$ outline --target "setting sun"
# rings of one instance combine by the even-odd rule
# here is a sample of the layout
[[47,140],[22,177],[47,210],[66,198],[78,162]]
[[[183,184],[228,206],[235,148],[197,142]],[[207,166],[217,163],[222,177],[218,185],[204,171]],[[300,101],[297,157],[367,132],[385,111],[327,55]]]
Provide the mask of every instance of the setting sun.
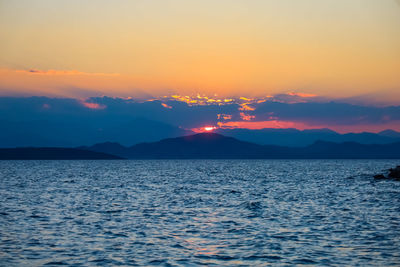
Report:
[[198,133],[211,132],[216,129],[218,128],[214,126],[206,126],[204,127],[195,128],[189,129],[193,132]]
[[204,130],[208,132],[212,131],[217,128],[213,126],[206,126],[208,127],[204,127]]

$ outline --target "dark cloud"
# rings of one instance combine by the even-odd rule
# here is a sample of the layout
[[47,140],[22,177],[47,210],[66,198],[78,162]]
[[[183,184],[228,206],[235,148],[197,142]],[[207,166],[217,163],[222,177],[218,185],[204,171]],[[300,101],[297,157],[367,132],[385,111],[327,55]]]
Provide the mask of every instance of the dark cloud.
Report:
[[[70,98],[25,97],[0,97],[0,113],[3,118],[12,119],[31,120],[41,118],[48,118],[68,116],[77,118],[94,117],[99,120],[117,120],[133,118],[144,118],[164,122],[169,124],[186,128],[198,127],[207,124],[214,124],[226,118],[233,121],[241,121],[244,115],[253,116],[252,121],[278,120],[287,121],[307,122],[312,124],[337,125],[362,124],[377,124],[400,120],[400,106],[381,107],[349,104],[348,103],[326,102],[286,103],[274,101],[268,101],[249,104],[253,110],[243,110],[243,104],[233,102],[225,104],[193,105],[180,101],[170,99],[146,101],[135,99],[129,99],[105,97],[99,97],[89,98],[84,101]],[[45,104],[52,108],[42,112]]]
[[206,105],[196,105],[168,98],[162,100],[158,99],[147,101],[136,99],[129,99],[105,97],[94,97],[85,100],[66,98],[32,97],[0,97],[0,138],[3,145],[11,142],[15,136],[20,136],[19,142],[34,138],[55,145],[62,145],[69,144],[74,145],[91,144],[104,141],[118,141],[124,144],[128,145],[143,141],[153,141],[168,137],[177,136],[187,133],[189,129],[215,125],[219,122],[254,122],[273,121],[294,122],[303,123],[307,125],[328,127],[334,129],[334,126],[399,125],[393,129],[400,130],[400,106],[379,107],[348,104],[349,103],[323,102],[288,103],[268,100],[264,102],[254,100],[250,103],[244,104],[247,100],[214,103]]
[[272,116],[280,120],[304,122],[316,125],[340,125],[375,124],[386,123],[389,121],[393,121],[400,120],[400,106],[385,107],[381,107],[354,105],[345,103],[330,102],[320,103],[293,103],[293,104],[274,102],[265,102],[258,105],[254,111],[249,112],[250,115],[255,115],[258,121],[267,120]]
[[292,103],[301,103],[314,102],[318,102],[327,101],[327,99],[319,96],[309,94],[297,93],[288,93],[286,94],[277,94],[273,96],[270,100],[275,101],[273,102]]

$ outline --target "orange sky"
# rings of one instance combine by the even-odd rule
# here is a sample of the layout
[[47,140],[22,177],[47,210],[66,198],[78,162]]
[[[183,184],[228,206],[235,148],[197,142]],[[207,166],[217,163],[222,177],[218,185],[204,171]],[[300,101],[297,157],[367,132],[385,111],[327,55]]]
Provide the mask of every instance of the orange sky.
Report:
[[293,91],[335,98],[351,97],[365,95],[377,101],[392,104],[400,103],[400,7],[394,0],[304,0],[300,1],[284,0],[213,0],[191,1],[180,0],[112,1],[76,1],[11,1],[2,0],[0,4],[0,88],[0,95],[39,95],[85,97],[94,95],[131,96],[186,94],[200,94],[228,96],[263,96]]

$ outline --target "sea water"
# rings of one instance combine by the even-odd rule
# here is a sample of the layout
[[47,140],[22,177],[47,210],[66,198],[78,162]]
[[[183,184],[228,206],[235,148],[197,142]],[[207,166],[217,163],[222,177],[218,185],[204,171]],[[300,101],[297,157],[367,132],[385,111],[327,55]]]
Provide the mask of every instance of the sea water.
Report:
[[131,160],[89,161],[0,161],[0,266],[80,265],[91,266],[195,266],[199,265],[218,266],[310,265],[327,266],[389,266],[400,265],[400,181],[375,181],[373,175],[400,164],[394,160],[183,160],[135,161]]

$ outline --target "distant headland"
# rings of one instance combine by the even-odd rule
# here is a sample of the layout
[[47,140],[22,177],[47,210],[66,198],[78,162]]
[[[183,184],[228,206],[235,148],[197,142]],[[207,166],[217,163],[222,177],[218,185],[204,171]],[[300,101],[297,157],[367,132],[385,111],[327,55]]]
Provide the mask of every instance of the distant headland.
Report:
[[0,159],[8,160],[17,159],[113,159],[400,159],[400,142],[388,144],[362,144],[354,142],[348,142],[338,143],[322,141],[318,141],[310,145],[302,147],[291,147],[267,145],[262,145],[239,140],[234,138],[215,133],[200,133],[200,134],[164,139],[157,142],[146,143],[142,143],[129,147],[123,146],[118,143],[109,142],[96,144],[92,146],[83,146],[76,148],[47,148],[43,147],[15,148],[7,148],[0,149]]

